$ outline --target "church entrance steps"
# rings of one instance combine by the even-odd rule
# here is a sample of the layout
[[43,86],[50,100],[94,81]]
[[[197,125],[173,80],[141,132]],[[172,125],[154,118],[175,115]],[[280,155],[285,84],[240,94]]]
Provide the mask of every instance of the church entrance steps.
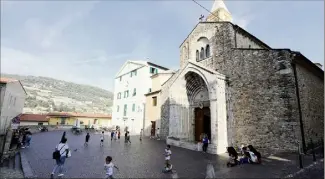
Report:
[[[198,151],[202,151],[202,144],[198,144],[197,142],[192,142],[186,141],[175,139],[167,138],[166,143],[170,145],[179,147],[184,148],[191,150]],[[207,151],[207,153],[213,154],[217,154],[217,146],[214,144],[209,144]]]

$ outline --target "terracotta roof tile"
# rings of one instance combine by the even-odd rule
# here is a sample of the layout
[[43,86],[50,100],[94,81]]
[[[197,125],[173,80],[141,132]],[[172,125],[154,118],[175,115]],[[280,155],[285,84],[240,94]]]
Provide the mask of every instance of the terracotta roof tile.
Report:
[[11,82],[18,81],[18,80],[10,78],[0,77],[0,82],[3,83],[7,83]]
[[41,114],[22,114],[20,117],[20,121],[24,121],[37,122],[48,122],[49,118],[48,119],[47,115]]
[[48,113],[48,116],[58,116],[73,117],[86,117],[101,118],[111,118],[111,115],[103,114],[99,114],[87,113],[83,113],[67,112],[56,112],[52,113]]

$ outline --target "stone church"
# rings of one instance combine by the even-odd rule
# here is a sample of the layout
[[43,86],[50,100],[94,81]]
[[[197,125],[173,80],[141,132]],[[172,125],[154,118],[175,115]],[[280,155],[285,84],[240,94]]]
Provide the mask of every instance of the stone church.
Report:
[[197,24],[180,46],[180,69],[168,80],[162,85],[161,100],[161,120],[160,135],[166,137],[168,144],[174,145],[198,151],[197,143],[202,133],[207,134],[211,142],[208,149],[209,153],[219,154],[226,152],[226,147],[231,146],[237,147],[250,144],[262,151],[290,151],[298,149],[298,144],[304,150],[311,137],[315,140],[320,139],[324,134],[324,72],[318,64],[313,63],[301,53],[287,49],[275,49],[269,46],[239,26],[232,23],[232,17],[223,1],[218,0],[213,3],[211,13],[206,19]]

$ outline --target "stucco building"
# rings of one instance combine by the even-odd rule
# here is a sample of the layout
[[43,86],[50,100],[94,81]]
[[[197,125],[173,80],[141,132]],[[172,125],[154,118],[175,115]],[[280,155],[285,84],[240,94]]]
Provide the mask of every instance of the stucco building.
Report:
[[200,140],[200,136],[203,132],[209,136],[211,143],[208,149],[209,153],[224,153],[227,146],[237,146],[251,144],[255,146],[260,150],[281,151],[296,151],[299,144],[306,147],[306,141],[311,138],[318,139],[324,135],[324,71],[299,52],[288,49],[276,49],[272,48],[245,30],[231,22],[231,15],[223,1],[215,1],[211,13],[205,21],[199,22],[180,46],[180,70],[175,74],[162,86],[161,95],[161,135],[167,137],[167,143],[195,150],[197,149],[196,143]]
[[11,141],[12,133],[12,129],[16,129],[18,126],[18,121],[15,120],[13,124],[13,119],[20,115],[23,111],[24,104],[27,93],[19,80],[12,79],[6,78],[0,78],[0,154],[6,153],[9,149]]
[[48,113],[47,115],[49,120],[48,120],[49,125],[71,126],[76,126],[80,124],[81,127],[85,127],[85,126],[97,128],[102,127],[112,127],[111,116],[112,115],[99,114],[83,113],[63,112],[56,112],[52,113]]
[[114,91],[114,98],[112,116],[112,120],[114,126],[120,126],[123,131],[127,126],[132,136],[133,134],[139,134],[144,124],[144,114],[145,98],[144,94],[152,91],[152,84],[151,75],[162,72],[168,70],[168,69],[159,65],[150,62],[144,61],[126,61],[117,74],[115,78]]
[[152,75],[151,77],[152,83],[151,92],[145,94],[146,99],[145,104],[145,110],[144,125],[143,130],[144,128],[144,135],[147,136],[156,136],[157,130],[155,129],[160,128],[161,121],[160,123],[160,116],[161,109],[160,111],[161,105],[160,101],[161,95],[160,97],[161,91],[161,87],[175,72],[171,70],[167,70],[169,71],[163,71]]
[[20,126],[39,126],[48,125],[49,119],[49,117],[45,114],[23,114],[19,117],[20,119]]

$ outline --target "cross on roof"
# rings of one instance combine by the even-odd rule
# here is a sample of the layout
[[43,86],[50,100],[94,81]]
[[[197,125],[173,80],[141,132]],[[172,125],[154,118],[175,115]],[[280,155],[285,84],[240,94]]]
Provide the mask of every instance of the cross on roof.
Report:
[[203,21],[204,15],[201,14],[200,18],[198,19],[201,21]]

